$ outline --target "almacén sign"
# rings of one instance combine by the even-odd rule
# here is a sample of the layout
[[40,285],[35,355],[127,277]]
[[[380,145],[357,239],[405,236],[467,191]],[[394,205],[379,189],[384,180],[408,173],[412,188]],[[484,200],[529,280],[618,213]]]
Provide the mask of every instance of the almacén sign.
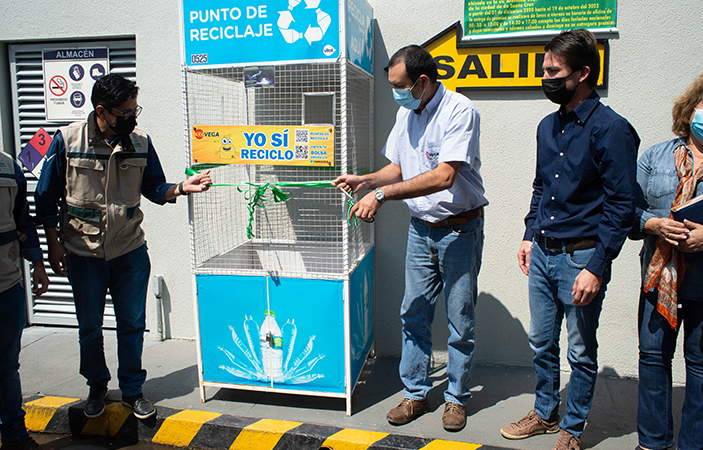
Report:
[[317,165],[332,166],[334,161],[334,126],[325,126],[223,126],[197,125],[191,128],[192,159],[195,164],[255,164],[304,166]]
[[[488,46],[478,46],[460,41],[463,35],[460,23],[458,22],[422,45],[433,57],[437,63],[439,71],[439,78],[448,89],[456,91],[464,89],[483,89],[540,88],[543,74],[542,65],[544,58],[544,45]],[[603,87],[606,73],[605,58],[606,47],[604,43],[598,43],[601,60],[601,70],[597,86]]]

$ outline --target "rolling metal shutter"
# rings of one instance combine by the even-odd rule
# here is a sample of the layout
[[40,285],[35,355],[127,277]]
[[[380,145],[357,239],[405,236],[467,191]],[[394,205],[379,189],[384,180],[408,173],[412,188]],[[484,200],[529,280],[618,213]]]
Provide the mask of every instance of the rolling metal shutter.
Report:
[[[46,121],[42,59],[42,50],[94,47],[108,48],[110,72],[118,73],[136,82],[136,60],[135,39],[115,40],[58,42],[46,42],[11,45],[8,48],[12,94],[15,141],[14,151],[16,156],[42,126],[51,137],[62,126],[69,122]],[[49,266],[45,234],[42,226],[38,230],[50,283],[49,291],[36,300],[31,292],[30,266],[25,261],[25,283],[28,301],[28,319],[30,324],[39,325],[58,325],[77,326],[71,287],[67,278],[55,275]],[[111,298],[108,294],[105,311],[104,328],[112,328],[116,326]],[[28,182],[28,198],[33,215],[35,211],[33,195],[38,179],[30,172],[25,172]]]

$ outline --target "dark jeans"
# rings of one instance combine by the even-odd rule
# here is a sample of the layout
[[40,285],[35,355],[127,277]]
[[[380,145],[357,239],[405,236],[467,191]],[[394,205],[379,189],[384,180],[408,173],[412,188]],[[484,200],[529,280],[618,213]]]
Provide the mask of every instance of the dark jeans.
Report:
[[126,254],[108,261],[99,258],[83,257],[71,254],[67,255],[69,277],[73,290],[76,312],[79,324],[80,354],[80,372],[86,379],[88,385],[106,385],[110,379],[110,373],[105,359],[102,328],[106,294],[109,287],[113,302],[117,325],[118,359],[118,373],[119,387],[123,394],[129,396],[141,393],[143,384],[146,378],[146,372],[142,367],[143,336],[145,329],[145,318],[146,296],[150,271],[150,264],[146,244]]
[[534,410],[545,420],[551,421],[556,419],[560,402],[560,355],[559,344],[563,321],[566,321],[568,344],[567,359],[572,369],[567,389],[565,414],[560,423],[560,428],[580,437],[591,407],[598,371],[596,333],[606,288],[610,275],[609,270],[604,276],[600,290],[589,304],[584,306],[573,305],[572,289],[575,280],[593,256],[595,249],[574,250],[572,254],[548,251],[543,245],[533,243],[531,251],[529,277],[529,298],[531,319],[529,337],[529,342],[534,354],[533,361],[536,380]]
[[19,283],[0,294],[0,436],[3,441],[12,441],[20,439],[27,435],[24,419],[25,413],[22,407],[22,393],[19,372],[19,359],[21,334],[26,322],[26,296],[24,290]]
[[[657,291],[641,293],[639,311],[639,391],[638,414],[638,433],[640,445],[653,450],[665,449],[673,445],[672,378],[672,363],[679,329],[672,329],[664,317],[656,311]],[[684,338],[684,356],[686,364],[686,377],[685,396],[678,439],[678,449],[683,450],[703,449],[703,352],[701,348],[703,321],[703,301],[679,300],[682,307],[678,313],[679,327],[683,322]]]

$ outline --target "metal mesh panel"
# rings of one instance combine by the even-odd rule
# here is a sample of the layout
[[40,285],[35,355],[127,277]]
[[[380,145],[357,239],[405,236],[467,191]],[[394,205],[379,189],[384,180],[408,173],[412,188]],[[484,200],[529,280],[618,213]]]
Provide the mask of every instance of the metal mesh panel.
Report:
[[[345,125],[347,141],[347,161],[348,173],[361,174],[369,173],[373,165],[371,158],[373,154],[373,79],[369,74],[353,65],[347,64],[347,102],[346,121]],[[349,261],[359,260],[367,251],[367,244],[373,245],[371,227],[363,225],[363,226],[349,228]],[[361,195],[355,195],[356,199],[360,199]]]
[[[368,171],[370,147],[372,141],[371,76],[354,67],[337,64],[298,64],[275,66],[275,86],[260,88],[244,88],[244,68],[215,69],[194,71],[184,68],[185,95],[188,129],[198,125],[259,125],[300,126],[309,118],[329,117],[333,120],[335,153],[333,167],[321,167],[235,164],[213,167],[211,173],[214,184],[224,184],[250,182],[255,184],[330,180],[343,173],[358,173]],[[252,221],[253,238],[248,240],[246,234],[249,217],[245,195],[234,187],[214,187],[206,194],[192,196],[190,200],[194,266],[197,273],[230,274],[258,274],[318,278],[344,278],[371,246],[371,226],[363,223],[356,227],[349,227],[346,220],[347,204],[343,195],[335,188],[303,187],[281,188],[290,194],[290,200],[255,210]],[[310,101],[311,94],[322,94],[314,101]]]

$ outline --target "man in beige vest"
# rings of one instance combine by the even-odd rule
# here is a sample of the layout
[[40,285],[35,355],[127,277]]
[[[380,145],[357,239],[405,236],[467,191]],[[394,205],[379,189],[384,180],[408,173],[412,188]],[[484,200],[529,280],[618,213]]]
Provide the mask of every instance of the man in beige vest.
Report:
[[91,98],[94,109],[86,120],[60,128],[50,146],[36,192],[37,220],[46,230],[50,264],[55,273],[68,276],[72,286],[78,321],[81,357],[80,371],[91,389],[83,411],[88,418],[98,417],[104,412],[110,374],[105,361],[102,328],[106,292],[110,289],[117,323],[118,357],[118,379],[123,403],[132,409],[136,417],[143,419],[156,414],[154,406],[141,394],[146,375],[141,363],[145,325],[146,296],[150,269],[150,263],[141,223],[144,217],[139,205],[142,195],[156,204],[174,203],[176,197],[207,190],[211,182],[208,172],[193,176],[178,184],[167,183],[157,155],[149,136],[135,125],[142,108],[137,104],[138,86],[118,74],[110,74],[95,82]]
[[47,291],[49,282],[44,265],[39,241],[26,197],[27,182],[21,169],[8,154],[0,152],[0,434],[3,450],[49,449],[36,443],[28,434],[24,420],[25,413],[22,408],[22,395],[19,372],[19,359],[21,335],[26,321],[26,293],[21,283],[22,275],[19,264],[20,255],[33,263],[33,293],[38,297]]

